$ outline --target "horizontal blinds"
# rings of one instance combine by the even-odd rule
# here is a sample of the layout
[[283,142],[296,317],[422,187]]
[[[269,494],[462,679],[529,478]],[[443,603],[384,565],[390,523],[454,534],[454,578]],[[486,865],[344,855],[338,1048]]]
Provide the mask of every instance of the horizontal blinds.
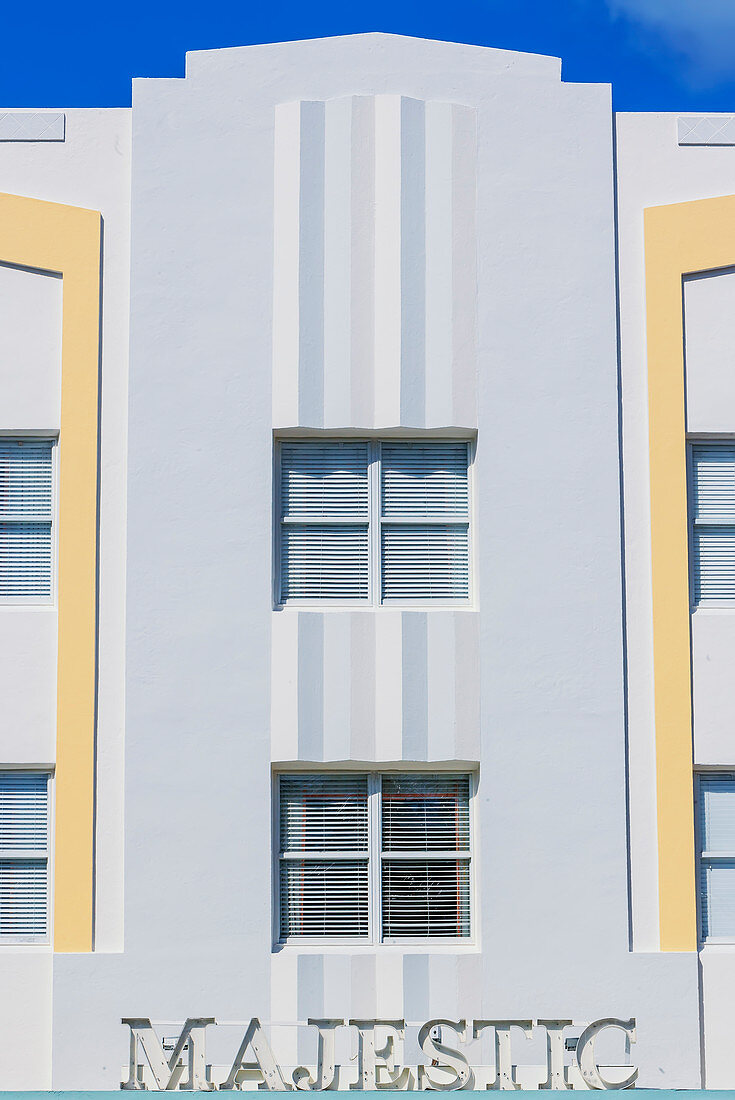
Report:
[[8,860],[0,858],[0,937],[12,936],[19,937],[45,935],[47,928],[47,864],[45,859]]
[[468,481],[468,447],[466,443],[445,441],[381,443],[382,518],[400,517],[421,520],[439,520],[446,517],[467,519],[469,504]]
[[368,847],[368,796],[366,775],[339,775],[280,776],[280,839],[282,852],[316,852],[335,851],[366,852]]
[[717,444],[695,445],[692,449],[693,481],[693,507],[695,519],[702,520],[724,519],[735,523],[735,445]]
[[325,442],[282,442],[280,451],[281,467],[281,600],[366,600],[369,594],[368,535],[369,510],[368,487],[369,448],[366,442]]
[[[48,839],[48,775],[40,773],[0,772],[0,937],[31,937],[45,934],[47,927],[47,863]],[[38,858],[29,858],[31,853],[38,853]]]
[[0,520],[0,598],[28,597],[47,598],[51,596],[51,575],[52,548],[51,523],[26,522],[8,523]]
[[695,526],[693,540],[693,570],[695,603],[706,600],[715,601],[724,601],[735,600],[735,525],[731,528],[723,525],[716,526]]
[[313,525],[289,525],[282,528],[281,549],[281,596],[283,600],[294,599],[325,600],[353,600],[366,599],[368,595],[368,528],[350,525],[319,526]]
[[735,774],[729,773],[703,774],[699,776],[701,847],[703,852],[717,852],[730,853],[735,859]]
[[16,851],[31,851],[46,852],[48,845],[48,778],[44,773],[0,773],[0,855]]
[[700,871],[700,882],[702,933],[702,939],[715,938],[735,940],[735,859],[712,862],[703,860]]
[[461,442],[441,441],[381,443],[381,595],[384,600],[440,600],[467,599],[469,592],[469,536],[468,444]]
[[382,780],[381,820],[382,824],[382,848],[384,852],[467,851],[470,845],[469,824],[469,775],[455,774],[428,776],[406,774],[384,776]]
[[52,538],[52,441],[27,442],[0,440],[0,599],[49,598],[51,594]]
[[0,520],[38,518],[51,520],[52,500],[52,441],[29,441],[0,440]]
[[345,520],[352,519],[368,520],[368,444],[363,442],[303,442],[291,443],[283,442],[281,446],[281,515],[287,519],[315,521],[327,519]]
[[385,859],[382,866],[382,916],[384,937],[438,937],[461,938],[470,936],[470,877],[468,860],[395,860]]
[[383,524],[381,535],[382,596],[386,600],[466,599],[469,594],[469,545],[467,525],[415,525],[409,524],[393,525]]
[[333,861],[311,860],[283,860],[280,865],[280,917],[282,937],[366,937],[368,933],[368,860],[345,860]]
[[[368,935],[368,780],[365,774],[334,774],[330,775],[284,775],[279,778],[280,801],[279,816],[281,853],[280,874],[280,917],[282,937],[364,937]],[[297,858],[302,854],[331,852],[340,852],[346,859]]]
[[735,939],[735,773],[699,775],[699,813],[700,845],[702,856],[700,871],[700,907],[702,926],[702,938],[718,938]]
[[735,446],[728,444],[703,444],[692,447],[692,504],[694,525],[692,550],[693,554],[692,572],[695,601],[724,602],[735,601]]
[[[469,596],[469,444],[454,440],[392,441],[372,444],[364,441],[306,440],[280,443],[280,599],[309,601],[428,600],[466,600]],[[374,594],[369,577],[381,575]]]

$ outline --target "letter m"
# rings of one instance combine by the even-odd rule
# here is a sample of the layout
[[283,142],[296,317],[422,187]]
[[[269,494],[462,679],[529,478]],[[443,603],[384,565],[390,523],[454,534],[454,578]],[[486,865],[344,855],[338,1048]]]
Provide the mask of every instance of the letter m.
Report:
[[[129,1079],[121,1084],[121,1089],[143,1089],[147,1087],[138,1072],[145,1067],[140,1058],[142,1052],[157,1090],[172,1090],[180,1087],[193,1090],[207,1090],[214,1087],[206,1078],[206,1056],[205,1035],[207,1026],[215,1023],[215,1018],[190,1018],[186,1020],[171,1055],[167,1058],[161,1041],[148,1018],[123,1018],[121,1022],[130,1027]],[[188,1079],[182,1085],[183,1067],[178,1064],[185,1049],[188,1051]]]

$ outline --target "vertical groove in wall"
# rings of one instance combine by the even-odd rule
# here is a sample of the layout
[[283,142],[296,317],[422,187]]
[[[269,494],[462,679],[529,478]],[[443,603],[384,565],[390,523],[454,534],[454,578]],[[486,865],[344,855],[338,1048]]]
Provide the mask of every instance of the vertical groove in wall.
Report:
[[302,102],[300,133],[301,142],[300,177],[299,230],[299,423],[316,427],[322,426],[324,419],[324,297],[325,223],[325,111],[323,103]]
[[457,276],[453,269],[453,242],[455,230],[453,204],[453,132],[455,107],[448,103],[430,102],[425,105],[425,411],[426,426],[440,426],[453,422],[453,321],[454,303],[453,284]]
[[274,425],[298,424],[299,410],[299,255],[301,103],[284,103],[276,107],[274,138],[274,242],[272,340],[273,393],[272,402]]
[[352,197],[353,101],[349,98],[329,100],[325,106],[324,175],[324,427],[351,423],[351,377],[350,362],[352,319],[351,255],[352,251]]
[[374,209],[375,197],[375,102],[373,97],[363,96],[352,99],[351,196],[351,332],[350,347],[351,422],[356,425],[371,426],[375,418],[374,380],[375,233]]
[[478,289],[477,262],[477,115],[474,109],[455,105],[452,109],[452,215],[453,237],[452,278],[452,381],[454,424],[476,425],[477,421],[477,296]]
[[475,229],[476,183],[475,110],[459,105],[421,101],[393,94],[280,104],[276,109],[274,180],[273,410],[275,427],[302,425],[306,427],[476,426],[476,252]]
[[458,611],[454,613],[455,645],[455,657],[454,674],[455,752],[458,759],[480,760],[481,715],[480,684],[480,617],[478,612]]
[[429,1018],[429,970],[430,958],[428,954],[406,954],[403,958],[403,981],[405,1018],[414,1021],[425,1020]]
[[376,969],[376,955],[373,951],[368,953],[353,954],[350,959],[350,967],[351,985],[348,1001],[353,1018],[374,1018],[377,1011]]
[[324,615],[318,612],[311,613],[303,612],[298,615],[298,752],[300,759],[319,761],[323,758],[324,694]]
[[428,616],[426,612],[403,612],[402,617],[402,650],[401,659],[402,681],[402,758],[415,761],[427,760],[428,703],[427,650],[427,622]]
[[[298,956],[297,975],[297,1020],[306,1021],[309,1017],[319,1019],[323,1016],[324,993],[324,956],[319,954],[307,954]],[[306,1065],[312,1064],[316,1061],[315,1040],[309,1029],[299,1026],[297,1047],[299,1064]]]
[[337,612],[324,615],[324,681],[323,760],[349,760],[350,754],[352,700],[351,695],[352,667],[352,633],[350,612]]
[[361,612],[351,613],[351,639],[350,700],[351,705],[349,754],[353,759],[374,760],[376,755],[375,742],[376,705],[375,694],[376,662],[375,635],[375,616]]
[[401,320],[400,419],[402,425],[423,427],[425,423],[425,310],[426,288],[426,231],[425,208],[426,192],[424,103],[403,97],[401,104],[401,200],[400,212],[401,268],[400,274],[401,284],[400,302]]
[[394,425],[400,422],[401,363],[401,267],[402,236],[401,215],[401,136],[401,96],[382,95],[375,98],[375,191],[374,212],[375,226],[374,367],[375,389],[375,423],[382,425]]

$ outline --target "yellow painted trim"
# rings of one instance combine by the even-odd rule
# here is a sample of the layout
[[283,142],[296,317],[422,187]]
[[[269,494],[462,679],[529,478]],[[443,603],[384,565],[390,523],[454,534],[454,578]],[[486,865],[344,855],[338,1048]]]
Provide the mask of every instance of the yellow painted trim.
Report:
[[58,635],[54,941],[55,951],[84,952],[92,950],[94,902],[94,786],[96,641],[97,504],[101,219],[100,212],[0,193],[0,261],[62,274],[63,280],[62,363],[58,493]]
[[654,672],[659,880],[660,949],[666,951],[693,951],[697,949],[697,922],[693,804],[693,771],[690,615],[682,276],[735,264],[735,195],[646,209],[644,213],[648,360]]

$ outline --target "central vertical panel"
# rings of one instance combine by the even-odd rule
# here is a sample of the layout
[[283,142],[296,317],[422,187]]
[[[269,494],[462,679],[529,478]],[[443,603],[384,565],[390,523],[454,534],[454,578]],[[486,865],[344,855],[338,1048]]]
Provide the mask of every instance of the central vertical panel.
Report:
[[472,427],[476,426],[476,251],[475,228],[476,174],[476,111],[461,105],[383,94],[281,104],[276,107],[274,187],[275,276],[274,281],[273,404],[274,427],[318,428]]

